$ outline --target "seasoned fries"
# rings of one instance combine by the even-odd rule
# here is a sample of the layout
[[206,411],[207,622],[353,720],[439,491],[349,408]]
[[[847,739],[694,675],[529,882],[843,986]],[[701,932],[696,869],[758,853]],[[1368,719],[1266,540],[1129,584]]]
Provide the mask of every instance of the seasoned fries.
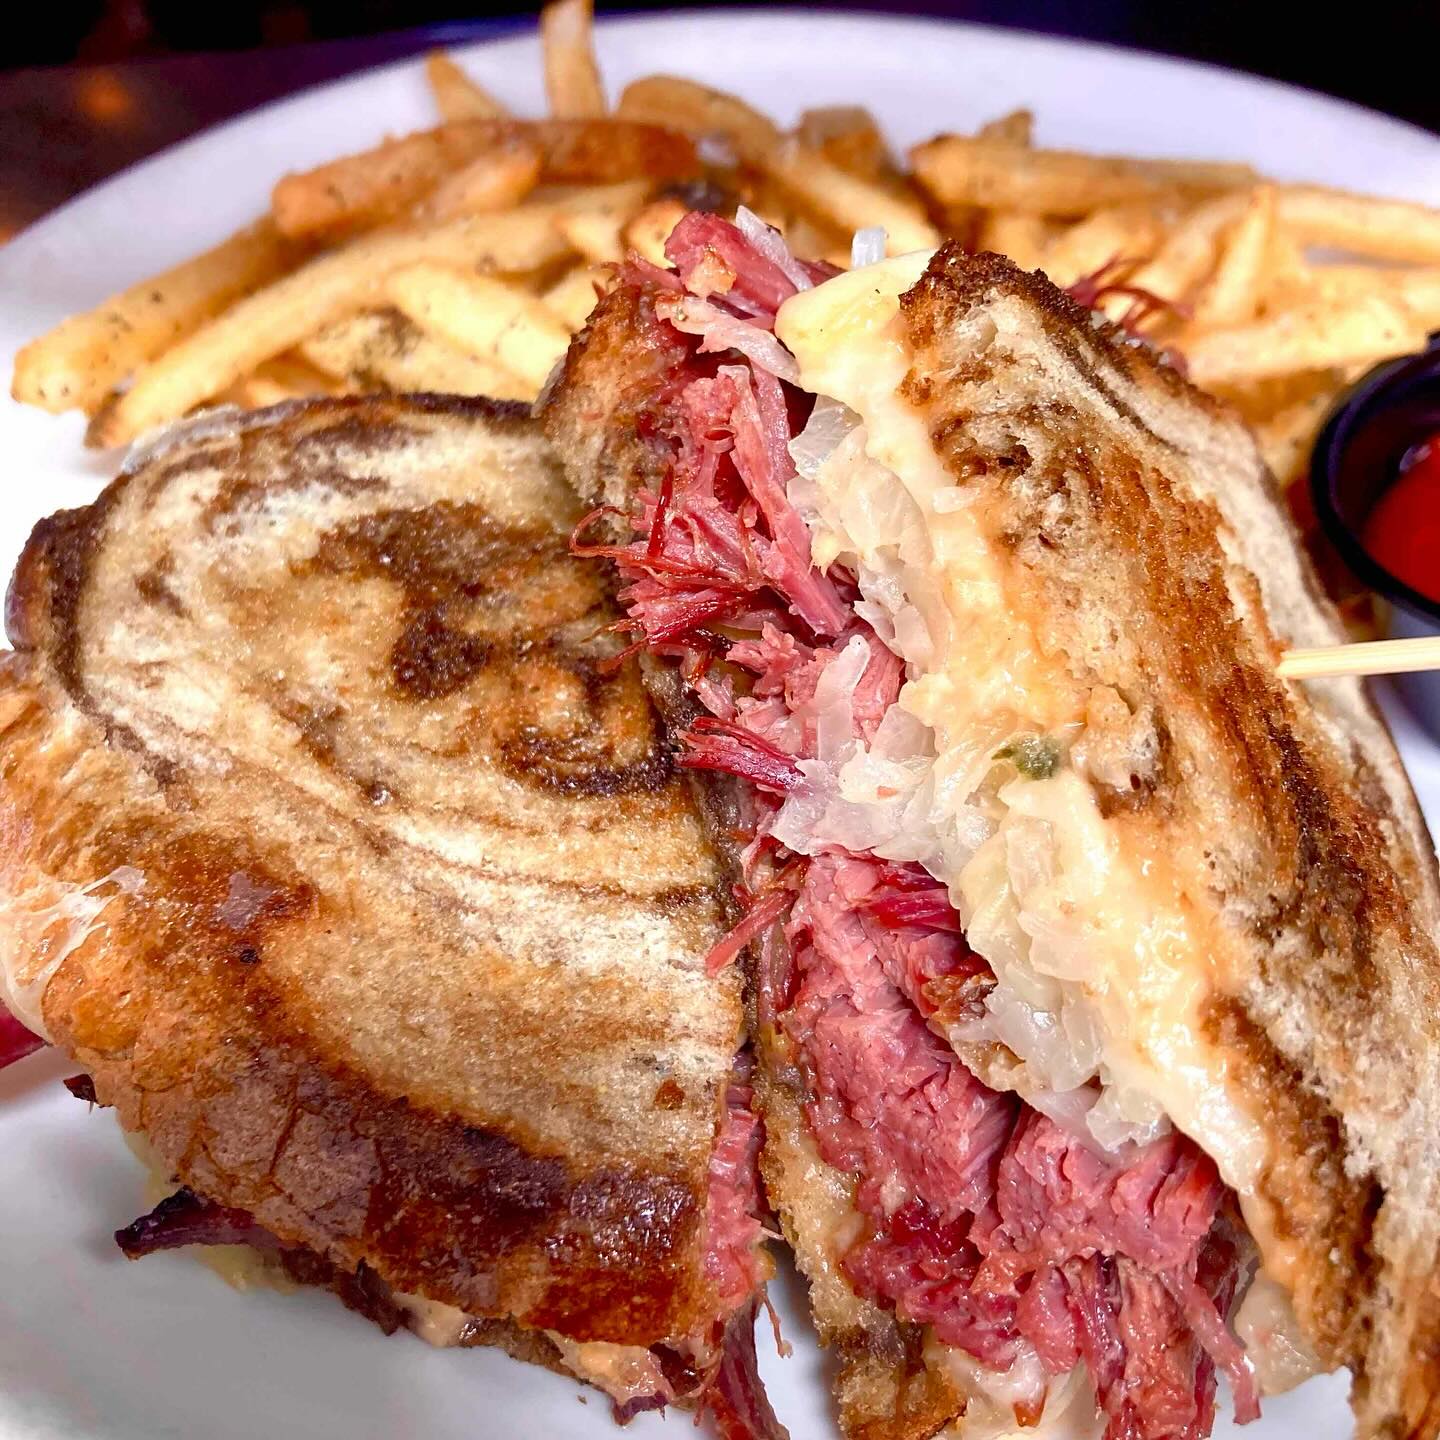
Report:
[[1360,196],[1313,186],[1291,186],[1282,190],[1277,203],[1280,220],[1305,243],[1331,247],[1386,260],[1430,264],[1440,263],[1440,210],[1409,202]]
[[757,164],[779,145],[783,134],[772,121],[740,99],[687,79],[658,75],[632,82],[621,95],[616,114],[633,120],[668,126],[697,137],[715,137],[727,141],[742,160]]
[[1194,311],[1197,324],[1216,327],[1239,325],[1253,318],[1258,309],[1274,232],[1276,191],[1274,186],[1261,186],[1252,192],[1245,207],[1222,240],[1213,275],[1195,303]]
[[683,202],[674,198],[665,198],[653,202],[637,213],[624,227],[620,234],[623,249],[634,252],[657,266],[668,265],[664,250],[666,239],[687,210]]
[[1402,305],[1377,294],[1342,305],[1310,304],[1249,325],[1193,335],[1184,348],[1192,380],[1201,385],[1253,380],[1324,367],[1356,365],[1424,347],[1425,330]]
[[443,51],[433,51],[426,58],[426,75],[442,121],[505,118],[509,113],[502,104],[487,92]]
[[550,183],[599,184],[641,178],[659,181],[689,180],[701,172],[693,141],[673,130],[623,119],[602,119],[589,121],[557,120],[534,122],[532,131],[545,152],[543,179]]
[[1379,269],[1361,265],[1337,264],[1314,267],[1289,279],[1281,292],[1284,303],[1318,300],[1340,303],[1380,294],[1404,306],[1427,329],[1440,328],[1440,266],[1408,269]]
[[936,247],[941,237],[918,203],[910,199],[897,197],[881,186],[842,169],[817,152],[803,149],[796,140],[776,148],[763,162],[767,173],[802,205],[844,229],[855,230],[879,224],[887,231],[887,253],[895,254]]
[[516,134],[501,142],[437,184],[423,208],[431,219],[444,220],[511,208],[525,198],[539,181],[544,163],[544,154],[536,141]]
[[1259,422],[1256,427],[1256,438],[1268,468],[1282,485],[1287,485],[1301,478],[1316,436],[1335,399],[1341,383],[1337,376],[1331,384],[1315,390],[1313,394],[1284,407]]
[[615,199],[613,203],[562,208],[555,221],[557,231],[572,249],[592,264],[616,264],[623,258],[624,250],[622,232],[633,210],[647,198],[644,186],[632,185],[627,190],[614,186]]
[[1187,213],[1171,227],[1168,235],[1155,251],[1154,258],[1133,276],[1133,285],[1178,305],[1188,303],[1198,286],[1213,270],[1217,260],[1219,239],[1228,226],[1235,224],[1246,210],[1245,193],[1237,192],[1202,203]]
[[894,178],[894,166],[880,126],[873,115],[862,106],[833,106],[808,110],[801,115],[796,134],[802,147],[819,153],[842,170],[868,180]]
[[854,231],[881,225],[891,254],[955,242],[1003,253],[1091,296],[1110,317],[1158,345],[1245,416],[1279,481],[1298,486],[1319,426],[1344,387],[1369,363],[1417,348],[1440,323],[1440,211],[1405,202],[1267,181],[1243,164],[1101,155],[1033,147],[1034,115],[1015,109],[967,135],[939,135],[898,164],[873,113],[845,100],[805,111],[790,132],[745,101],[692,79],[660,74],[632,80],[610,112],[595,58],[590,0],[556,0],[541,17],[547,116],[517,118],[443,52],[424,62],[437,123],[277,182],[271,215],[200,256],[70,319],[19,352],[12,384],[15,398],[55,411],[78,408],[90,416],[89,444],[118,445],[209,402],[256,406],[311,393],[422,390],[532,401],[627,253],[664,268],[666,238],[689,207],[731,211],[740,202],[782,231],[794,254],[848,268]]
[[542,294],[542,301],[572,335],[583,327],[597,302],[609,274],[604,267],[577,266],[569,271]]
[[[1035,261],[1057,285],[1068,286],[1116,260],[1139,260],[1153,253],[1163,234],[1163,225],[1155,207],[1147,204],[1102,208],[1053,237],[1044,247],[1043,256]],[[1001,216],[1013,223],[1024,221],[1043,228],[1042,218],[1021,212]],[[987,248],[998,248],[988,238],[999,238],[1003,252],[1019,258],[1004,245],[1008,237],[1003,233],[987,232]],[[1034,253],[1035,241],[1027,235],[1027,254]]]
[[546,91],[552,114],[561,118],[584,118],[604,115],[607,106],[593,46],[593,17],[591,0],[555,0],[542,11],[541,26]]
[[1021,108],[983,124],[977,132],[977,138],[1005,143],[1021,147],[1030,147],[1033,140],[1034,114],[1028,109]]
[[541,168],[529,178],[555,183],[610,183],[639,175],[658,180],[685,179],[695,175],[698,163],[692,144],[682,136],[647,125],[599,120],[526,123],[489,120],[455,121],[384,143],[370,150],[281,178],[272,192],[272,215],[283,236],[329,238],[398,218],[442,185],[464,187],[463,174],[483,162],[503,177],[507,163],[517,166],[508,183],[521,179],[516,198],[526,192],[527,152],[538,148]]
[[143,369],[118,401],[97,418],[92,437],[100,445],[127,444],[151,428],[179,416],[239,380],[261,363],[378,296],[390,272],[429,260],[512,272],[534,264],[537,257],[558,258],[567,248],[555,225],[558,214],[569,213],[553,204],[536,204],[499,215],[471,217],[426,229],[376,235],[326,255],[243,300]]
[[1098,208],[1185,193],[1205,193],[1248,185],[1258,178],[1247,166],[1093,156],[1076,152],[1026,149],[1008,141],[951,135],[913,148],[910,157],[920,184],[944,205],[975,205],[1063,217],[1081,217]]
[[570,334],[542,302],[499,280],[426,262],[393,274],[386,287],[388,298],[401,312],[422,329],[466,353],[499,366],[525,382],[533,399],[568,346]]
[[433,189],[445,176],[503,143],[507,133],[505,123],[491,119],[449,122],[434,129],[386,141],[375,148],[330,162],[312,170],[283,176],[272,191],[271,210],[277,228],[286,236],[333,235],[346,229],[372,226],[396,217]]
[[365,311],[322,329],[299,347],[301,355],[336,381],[357,389],[453,393],[511,400],[532,399],[531,386],[498,364],[467,353],[423,331],[395,310]]
[[976,236],[976,249],[1008,255],[1025,269],[1040,268],[1050,243],[1054,226],[1042,216],[1021,212],[995,211],[983,213]]
[[56,412],[77,408],[91,415],[116,385],[167,346],[185,338],[247,292],[276,278],[305,256],[307,249],[286,240],[267,217],[208,251],[105,301],[93,311],[70,317],[53,330],[23,348],[16,357],[11,391],[15,399]]

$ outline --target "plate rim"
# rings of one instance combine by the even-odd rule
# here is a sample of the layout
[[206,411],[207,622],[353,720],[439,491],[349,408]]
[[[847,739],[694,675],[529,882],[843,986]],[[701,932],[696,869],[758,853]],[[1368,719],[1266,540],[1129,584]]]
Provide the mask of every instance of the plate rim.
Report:
[[[1330,115],[1338,124],[1353,116],[1373,137],[1395,134],[1406,147],[1406,155],[1426,153],[1440,157],[1440,138],[1401,120],[1326,94],[1245,71],[1104,41],[1078,40],[1008,26],[860,9],[810,11],[791,5],[763,11],[730,6],[692,14],[670,11],[603,17],[598,25],[603,56],[606,35],[686,21],[715,26],[739,21],[752,28],[773,20],[789,23],[883,27],[893,34],[944,34],[951,37],[982,36],[989,42],[1001,43],[1013,53],[1068,52],[1078,70],[1091,65],[1146,65],[1162,72],[1190,71],[1219,77],[1236,92],[1274,98]],[[290,105],[299,109],[344,86],[364,87],[394,74],[420,68],[424,51],[358,69],[280,96],[198,131],[140,160],[77,195],[21,232],[0,250],[0,293],[14,284],[18,272],[6,266],[9,255],[20,261],[58,240],[78,222],[84,225],[88,205],[111,203],[112,190],[124,192],[129,185],[149,186],[158,183],[145,167],[162,171],[189,147],[201,148],[211,144],[243,144],[244,127]],[[447,44],[461,56],[478,55],[495,48],[534,46],[536,42],[534,28],[521,24],[490,35],[435,41]],[[829,1397],[796,1370],[790,1372],[794,1393],[803,1393],[803,1422],[812,1424],[818,1419],[827,1435],[834,1435]],[[41,1440],[55,1433],[38,1413],[35,1424],[19,1418],[22,1412],[0,1406],[0,1432],[27,1440]],[[472,1392],[463,1383],[433,1382],[427,1377],[451,1371],[438,1357],[414,1355],[409,1362],[418,1383],[437,1383],[461,1397]],[[596,1406],[586,1420],[576,1422],[575,1433],[613,1434],[602,1408]],[[125,1417],[110,1416],[102,1429],[77,1428],[75,1440],[100,1434],[117,1437],[124,1433]],[[807,1318],[801,1317],[797,1360],[815,1360],[813,1331]],[[636,1422],[650,1434],[683,1434],[690,1418],[678,1412],[661,1433],[658,1421],[650,1428],[647,1416]],[[114,452],[89,452],[106,473],[96,472],[96,488],[113,473],[118,460]],[[1415,784],[1417,761],[1432,762],[1428,748],[1422,756],[1406,754],[1405,767]],[[194,1399],[171,1402],[181,1424],[190,1417]],[[518,1389],[532,1378],[528,1367],[524,1373],[506,1369]],[[28,508],[26,501],[14,490],[10,504],[17,509]],[[59,448],[69,444],[57,426],[55,443]],[[36,414],[35,418],[48,426],[60,418]],[[58,1108],[72,1103],[56,1094],[52,1100]],[[1313,1385],[1298,1393],[1308,1398],[1317,1394]],[[1440,753],[1435,753],[1436,775],[1440,779]],[[1194,123],[1197,138],[1204,133],[1199,119]],[[0,436],[4,436],[4,413],[0,407]],[[63,1297],[69,1293],[56,1284],[54,1294]],[[1430,144],[1417,147],[1414,134]],[[1308,1416],[1315,1406],[1311,1399],[1304,1410]],[[363,1356],[363,1345],[355,1344],[356,1356]],[[13,1429],[3,1423],[6,1418],[16,1421]],[[483,1417],[470,1423],[484,1427]],[[200,248],[198,240],[185,253]],[[47,499],[45,509],[55,508]],[[200,1277],[207,1284],[213,1277]]]

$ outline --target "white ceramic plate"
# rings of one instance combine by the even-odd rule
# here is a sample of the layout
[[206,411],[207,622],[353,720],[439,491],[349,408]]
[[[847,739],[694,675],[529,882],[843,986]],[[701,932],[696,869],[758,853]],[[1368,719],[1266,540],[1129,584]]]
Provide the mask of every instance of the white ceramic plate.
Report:
[[[164,1254],[130,1266],[118,1257],[109,1233],[144,1209],[138,1172],[109,1120],[89,1115],[58,1086],[68,1066],[43,1054],[0,1076],[0,1440],[151,1440],[155,1437],[470,1440],[535,1435],[611,1437],[614,1433],[602,1398],[489,1351],[438,1353],[407,1337],[388,1339],[324,1295],[236,1294],[190,1258]],[[966,26],[868,16],[717,12],[629,19],[603,24],[598,48],[611,87],[656,70],[693,74],[743,95],[785,120],[810,104],[864,101],[902,146],[943,129],[965,129],[1021,103],[1036,109],[1040,142],[1092,149],[1245,159],[1277,177],[1316,180],[1440,202],[1440,141],[1418,130],[1332,100],[1227,72],[1105,48]],[[434,121],[419,63],[406,62],[315,90],[202,135],[102,185],[0,249],[0,362],[55,321],[215,241],[262,210],[277,175]],[[8,571],[31,525],[50,510],[89,502],[116,463],[82,451],[80,422],[24,409],[0,398],[0,570]],[[777,1409],[796,1440],[833,1436],[823,1358],[809,1339],[794,1281],[776,1287],[795,1356],[779,1362],[762,1336],[762,1362]],[[1272,1403],[1246,1440],[1337,1440],[1350,1434],[1343,1379],[1330,1378]],[[522,114],[541,111],[539,48],[529,36],[478,46],[463,56],[485,84]],[[1440,820],[1440,751],[1396,713],[1397,733],[1433,825]],[[638,1418],[630,1436],[693,1435],[688,1416]]]

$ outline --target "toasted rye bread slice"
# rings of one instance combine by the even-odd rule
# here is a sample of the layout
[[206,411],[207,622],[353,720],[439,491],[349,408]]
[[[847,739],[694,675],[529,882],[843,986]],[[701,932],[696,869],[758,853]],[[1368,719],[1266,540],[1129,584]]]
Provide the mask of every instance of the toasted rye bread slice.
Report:
[[[1247,431],[1234,415],[1048,284],[1001,259],[945,247],[901,302],[901,324],[914,359],[904,396],[924,414],[935,451],[990,523],[1008,597],[1037,621],[1042,645],[1084,683],[1120,692],[1134,713],[1154,716],[1162,767],[1130,796],[1113,796],[1106,822],[1139,841],[1167,835],[1202,863],[1192,887],[1227,933],[1229,973],[1203,1015],[1215,1074],[1244,1111],[1263,1119],[1270,1146],[1249,1210],[1264,1219],[1266,1257],[1292,1289],[1302,1328],[1326,1364],[1352,1367],[1360,1435],[1434,1437],[1440,1423],[1440,1005],[1440,895],[1432,846],[1390,737],[1357,681],[1292,686],[1275,678],[1274,663],[1286,645],[1334,642],[1342,635]],[[946,1404],[935,1367],[915,1365],[916,1346],[836,1277],[846,1178],[820,1164],[802,1127],[795,1082],[761,1036],[766,1183],[807,1276],[821,1333],[840,1347],[842,1416],[848,1434],[897,1440],[934,1434]],[[585,500],[623,505],[636,481],[654,480],[658,458],[644,440],[645,377],[663,364],[666,340],[643,301],[624,289],[602,301],[549,399],[545,423]]]
[[1270,1154],[1255,1189],[1272,1234],[1259,1236],[1266,1258],[1292,1291],[1301,1323],[1324,1360],[1352,1367],[1361,1435],[1434,1436],[1440,1424],[1440,898],[1434,850],[1392,741],[1357,680],[1298,686],[1276,679],[1274,666],[1284,648],[1344,639],[1250,436],[1236,417],[1048,284],[1003,259],[945,248],[900,305],[914,364],[904,390],[925,415],[936,451],[959,482],[973,489],[1005,554],[1007,595],[1028,615],[1044,615],[1041,643],[1088,683],[1115,687],[1136,713],[1152,712],[1162,755],[1159,774],[1108,816],[1126,845],[1162,833],[1177,863],[1198,862],[1187,893],[1207,897],[1223,927],[1225,956],[1198,957],[1226,977],[1207,1001],[1206,1027],[1229,1086],[1266,1125]]
[[8,1002],[91,1072],[97,1092],[185,1184],[350,1270],[363,1260],[396,1290],[571,1337],[642,1345],[692,1333],[717,1313],[706,1257],[707,1167],[742,1022],[737,982],[705,977],[702,958],[724,928],[715,861],[632,664],[611,675],[599,662],[615,649],[603,574],[567,554],[577,508],[541,435],[519,407],[423,397],[319,402],[183,425],[138,456],[94,504],[37,526],[12,585],[8,622],[15,651],[0,661],[0,899]]

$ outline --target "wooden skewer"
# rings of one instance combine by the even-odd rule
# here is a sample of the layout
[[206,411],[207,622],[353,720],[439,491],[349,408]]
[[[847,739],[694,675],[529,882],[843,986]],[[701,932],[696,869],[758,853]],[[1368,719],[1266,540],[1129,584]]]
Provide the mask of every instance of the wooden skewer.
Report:
[[1310,679],[1325,677],[1406,673],[1440,669],[1440,636],[1345,644],[1325,647],[1291,649],[1283,655],[1277,668],[1281,678]]

